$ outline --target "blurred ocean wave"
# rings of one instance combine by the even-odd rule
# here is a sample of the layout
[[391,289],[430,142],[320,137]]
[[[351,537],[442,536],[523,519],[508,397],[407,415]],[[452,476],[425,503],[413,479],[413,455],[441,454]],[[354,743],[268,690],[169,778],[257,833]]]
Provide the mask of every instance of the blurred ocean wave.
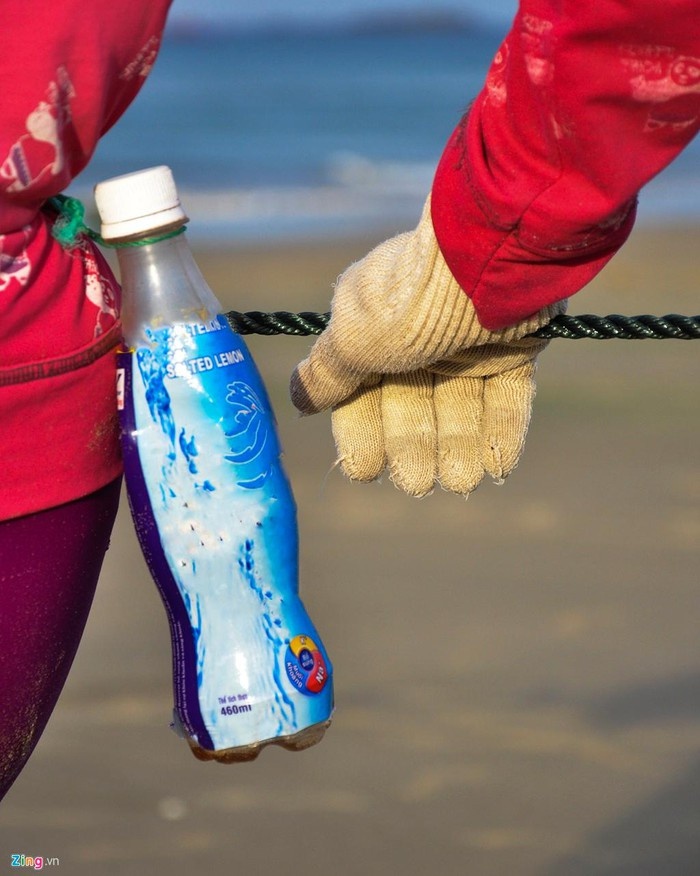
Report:
[[[295,238],[361,235],[385,231],[400,231],[415,224],[431,184],[433,167],[415,166],[394,167],[399,172],[394,180],[384,179],[379,183],[358,180],[333,183],[322,186],[274,186],[244,189],[221,190],[213,192],[184,189],[182,199],[191,221],[191,228],[196,236],[217,240],[233,236],[241,241],[265,237]],[[374,166],[377,173],[381,173],[381,163]]]
[[197,237],[219,238],[224,237],[247,241],[272,235],[288,238],[334,236],[400,230],[415,223],[431,185],[434,168],[432,163],[405,163],[386,161],[375,162],[354,154],[339,154],[330,158],[327,184],[315,186],[269,186],[213,191],[192,190],[185,188],[181,197],[191,219],[191,227]]
[[[329,157],[327,182],[319,185],[264,185],[245,187],[195,188],[186,183],[179,186],[181,201],[190,220],[190,237],[200,241],[249,243],[262,238],[302,239],[312,237],[333,237],[405,230],[415,224],[431,186],[434,169],[433,163],[374,162],[355,154],[345,153]],[[76,185],[71,192],[89,206],[93,195],[89,189]],[[93,209],[89,219],[93,224],[98,221]]]

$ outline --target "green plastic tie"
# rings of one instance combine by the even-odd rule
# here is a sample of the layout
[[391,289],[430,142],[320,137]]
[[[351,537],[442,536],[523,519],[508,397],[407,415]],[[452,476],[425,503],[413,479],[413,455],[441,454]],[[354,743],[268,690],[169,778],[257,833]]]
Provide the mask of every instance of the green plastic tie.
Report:
[[81,200],[64,195],[57,195],[49,200],[49,204],[58,214],[52,226],[51,233],[55,240],[65,249],[71,249],[80,244],[82,237],[87,236],[102,243],[100,236],[86,225],[84,221],[85,210]]
[[187,226],[182,226],[172,231],[159,235],[127,241],[113,242],[107,241],[97,232],[84,223],[85,208],[81,201],[75,198],[61,194],[49,199],[48,204],[58,213],[51,230],[52,235],[62,247],[69,250],[80,244],[82,237],[86,236],[93,240],[101,246],[116,249],[120,248],[145,246],[175,237],[185,232]]

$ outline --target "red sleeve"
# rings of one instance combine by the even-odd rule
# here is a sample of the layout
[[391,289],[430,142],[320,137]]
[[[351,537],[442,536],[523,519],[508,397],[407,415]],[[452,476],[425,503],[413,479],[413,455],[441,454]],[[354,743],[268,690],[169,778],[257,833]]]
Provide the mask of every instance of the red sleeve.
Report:
[[103,486],[119,474],[121,466],[116,429],[113,350],[120,338],[117,283],[101,255],[87,239],[71,249],[63,249],[51,236],[52,215],[42,209],[46,199],[61,192],[89,161],[102,134],[116,121],[137,94],[156,57],[170,0],[83,2],[76,0],[26,0],[3,5],[3,48],[0,54],[0,75],[3,85],[0,137],[0,422],[3,432],[3,478],[0,493],[0,520],[69,501]]
[[[0,366],[42,357],[49,345],[56,355],[69,350],[108,329],[117,319],[117,286],[98,251],[88,242],[72,250],[63,250],[50,236],[50,219],[41,209],[46,199],[62,192],[89,161],[102,134],[114,123],[138,93],[155,59],[170,0],[151,0],[147,3],[113,0],[108,3],[83,3],[76,0],[28,0],[7,5],[3,21],[4,45],[0,57],[0,80],[4,82],[3,117],[0,135]],[[101,264],[100,294],[94,290],[95,262]]]
[[3,14],[3,49],[0,55],[0,80],[4,83],[2,121],[0,129],[0,234],[14,231],[32,220],[45,199],[62,191],[90,160],[99,139],[134,99],[155,59],[170,0],[135,2],[131,0],[87,3],[71,0],[27,0],[4,5]]
[[571,0],[522,0],[512,28],[490,68],[485,86],[449,140],[438,167],[432,191],[432,218],[440,248],[457,281],[471,298],[483,325],[493,330],[519,321],[546,305],[573,295],[597,274],[627,238],[634,221],[637,191],[677,156],[698,131],[700,116],[700,3],[696,0],[599,0],[594,4]]

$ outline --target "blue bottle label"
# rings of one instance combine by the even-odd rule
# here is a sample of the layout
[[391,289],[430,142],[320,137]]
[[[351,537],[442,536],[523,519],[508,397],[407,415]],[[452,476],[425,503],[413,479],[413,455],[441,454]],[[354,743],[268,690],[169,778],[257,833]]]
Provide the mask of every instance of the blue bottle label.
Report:
[[171,325],[149,333],[150,346],[119,354],[118,393],[126,477],[130,504],[144,553],[168,612],[172,637],[176,712],[188,735],[206,750],[221,750],[290,735],[329,718],[333,707],[332,667],[319,636],[298,596],[298,545],[294,499],[280,461],[280,446],[266,390],[244,343],[221,316],[210,322]]

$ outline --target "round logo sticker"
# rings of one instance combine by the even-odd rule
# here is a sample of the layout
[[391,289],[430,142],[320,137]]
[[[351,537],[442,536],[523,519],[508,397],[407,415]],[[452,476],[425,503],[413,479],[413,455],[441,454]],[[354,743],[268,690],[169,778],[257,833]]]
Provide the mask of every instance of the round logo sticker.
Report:
[[328,679],[328,670],[322,654],[315,642],[310,637],[303,635],[297,635],[290,642],[287,650],[285,662],[288,677],[293,686],[303,694],[308,695],[315,695],[322,691]]

